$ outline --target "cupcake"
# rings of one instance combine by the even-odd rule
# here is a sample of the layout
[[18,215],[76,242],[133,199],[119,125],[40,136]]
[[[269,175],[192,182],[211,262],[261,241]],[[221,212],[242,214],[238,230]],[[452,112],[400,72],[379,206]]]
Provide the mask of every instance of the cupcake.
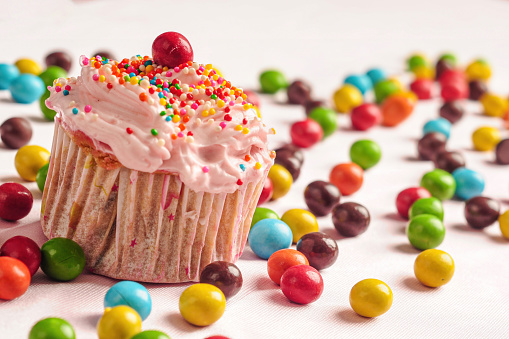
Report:
[[211,66],[194,63],[191,47],[185,38],[177,33],[168,32],[159,36],[153,44],[153,58],[137,56],[119,61],[105,59],[100,56],[80,58],[81,75],[76,78],[57,79],[49,89],[51,93],[45,104],[56,112],[54,136],[47,179],[42,201],[41,220],[43,231],[48,238],[61,237],[71,238],[84,248],[88,268],[92,272],[118,279],[163,283],[197,281],[202,268],[216,260],[235,262],[241,255],[245,245],[256,204],[275,154],[267,149],[267,135],[273,132],[264,125],[241,89],[233,86]]

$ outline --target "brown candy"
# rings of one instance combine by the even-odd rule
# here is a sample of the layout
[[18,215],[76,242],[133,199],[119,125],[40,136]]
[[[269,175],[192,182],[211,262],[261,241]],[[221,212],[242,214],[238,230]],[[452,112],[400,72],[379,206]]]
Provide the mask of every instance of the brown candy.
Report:
[[339,203],[341,194],[338,188],[334,185],[328,182],[322,181],[314,181],[309,184],[304,191],[304,195],[305,201],[310,211],[316,216],[325,216],[329,214],[334,206]]
[[352,202],[346,202],[348,203],[339,204],[334,207],[332,211],[332,217],[333,223],[337,231],[344,237],[353,237],[365,232],[370,223],[370,215],[368,210],[362,205]]
[[321,270],[329,267],[336,262],[338,255],[338,247],[336,241],[327,235],[321,232],[311,232],[301,237],[297,244],[296,249],[305,255],[309,262],[309,265],[318,270]]
[[486,83],[480,80],[473,80],[469,82],[469,99],[474,101],[478,101],[488,90]]
[[421,138],[418,143],[418,152],[420,160],[434,160],[436,154],[440,152],[445,150],[447,139],[445,135],[441,133],[433,132],[432,133],[428,133]]
[[440,79],[441,76],[445,71],[454,69],[454,66],[449,62],[445,59],[440,59],[436,64],[435,70],[435,74],[436,80]]
[[321,100],[309,100],[304,104],[305,108],[306,115],[309,115],[311,111],[315,108],[320,107],[325,105],[323,101]]
[[236,295],[240,290],[243,284],[243,278],[241,273],[237,266],[232,263],[224,261],[216,261],[207,265],[200,273],[200,283],[207,283],[216,286],[221,290],[226,298]]
[[47,67],[52,66],[56,66],[60,67],[68,72],[69,72],[70,69],[72,65],[72,59],[70,55],[66,52],[60,51],[56,51],[46,56],[45,62]]
[[499,164],[505,165],[509,164],[509,139],[504,139],[497,144],[495,152],[496,156],[496,162]]
[[306,83],[300,80],[296,80],[289,85],[287,89],[288,101],[290,104],[294,104],[303,105],[309,101],[311,92],[311,87]]
[[1,139],[6,147],[14,149],[18,149],[27,144],[31,140],[32,134],[32,128],[30,123],[27,119],[21,118],[15,117],[17,118],[11,118],[5,121],[0,127]]
[[473,228],[478,229],[482,229],[491,225],[498,219],[500,211],[500,204],[496,200],[486,197],[478,196],[470,199],[466,201],[464,211],[465,217],[469,225]]
[[451,101],[444,103],[441,107],[439,113],[442,118],[446,119],[453,124],[457,122],[457,121],[461,119],[464,113],[464,109],[462,105],[457,101]]
[[464,157],[460,153],[452,151],[445,151],[445,150],[436,154],[434,161],[435,168],[441,169],[451,173],[458,168],[467,166],[466,165]]

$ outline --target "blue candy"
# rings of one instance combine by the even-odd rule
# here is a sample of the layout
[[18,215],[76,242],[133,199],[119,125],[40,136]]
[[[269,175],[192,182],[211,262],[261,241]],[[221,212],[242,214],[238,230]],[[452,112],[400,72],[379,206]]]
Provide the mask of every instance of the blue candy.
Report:
[[449,138],[452,125],[447,119],[442,118],[438,118],[438,119],[431,120],[426,123],[423,128],[423,135],[434,132],[440,133],[446,136],[447,140]]
[[458,198],[463,200],[467,200],[473,197],[481,195],[484,189],[485,185],[485,181],[483,177],[480,173],[474,171],[463,167],[462,167],[455,170],[452,175],[456,182],[456,189],[455,194]]
[[134,309],[144,321],[149,316],[152,307],[152,303],[150,295],[147,289],[141,284],[131,281],[121,281],[110,288],[105,296],[104,303],[104,307],[113,307],[121,305],[125,305]]
[[263,219],[256,223],[252,228],[249,234],[249,244],[254,253],[262,259],[267,259],[275,252],[281,249],[285,249],[291,246],[293,238],[292,232],[288,225],[282,221],[277,219]]
[[382,69],[376,68],[374,68],[370,70],[365,74],[371,79],[371,82],[373,86],[380,81],[385,80],[387,77],[386,73]]
[[369,90],[373,87],[373,85],[369,76],[365,75],[350,75],[345,78],[344,83],[346,84],[350,84],[358,88],[363,95]]
[[13,80],[18,77],[20,73],[18,69],[15,65],[4,64],[0,64],[0,90],[4,90],[9,89],[9,87],[12,81]]
[[29,104],[35,101],[40,99],[44,92],[45,88],[44,81],[40,78],[32,74],[22,74],[10,82],[10,89],[12,97],[16,102],[25,104]]

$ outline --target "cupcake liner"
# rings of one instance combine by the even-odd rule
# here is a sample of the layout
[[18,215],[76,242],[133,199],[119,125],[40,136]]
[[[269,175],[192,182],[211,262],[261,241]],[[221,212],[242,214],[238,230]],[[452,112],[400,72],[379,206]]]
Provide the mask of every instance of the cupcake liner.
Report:
[[210,262],[220,260],[235,262],[242,254],[250,228],[251,221],[266,175],[258,182],[243,185],[233,193],[212,194],[205,192],[196,192],[186,187],[176,175],[140,172],[123,167],[108,170],[100,166],[87,148],[78,146],[56,120],[55,133],[47,179],[42,201],[41,222],[43,231],[48,238],[63,237],[72,239],[81,245],[85,252],[88,267],[92,272],[118,279],[126,279],[146,282],[173,283],[199,280],[199,273]]

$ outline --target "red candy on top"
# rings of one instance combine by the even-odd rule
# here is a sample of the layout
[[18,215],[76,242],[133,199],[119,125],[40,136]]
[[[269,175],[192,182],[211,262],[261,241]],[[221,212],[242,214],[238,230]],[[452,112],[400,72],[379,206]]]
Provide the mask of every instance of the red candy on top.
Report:
[[352,111],[350,116],[351,118],[352,128],[358,130],[363,131],[367,130],[380,123],[382,116],[380,108],[376,104],[370,103],[365,103],[361,105],[356,107]]
[[159,35],[154,41],[152,45],[152,49],[153,59],[156,64],[169,67],[170,68],[174,68],[188,61],[193,61],[194,56],[192,47],[188,40],[181,34],[176,32],[166,32]]
[[321,126],[315,121],[311,119],[306,120],[297,122],[292,125],[290,133],[293,144],[299,147],[306,148],[310,147],[320,141],[323,137],[323,131]]
[[412,187],[404,190],[399,193],[396,199],[396,205],[398,213],[402,218],[408,219],[408,214],[410,208],[414,202],[421,198],[427,198],[431,197],[430,192],[426,189],[422,187]]
[[411,83],[410,87],[411,91],[415,93],[419,100],[424,100],[431,99],[432,95],[433,81],[429,79],[417,79]]
[[286,270],[281,278],[280,285],[283,293],[290,301],[301,304],[308,304],[319,299],[323,291],[324,286],[321,274],[314,268],[308,265],[299,265],[291,267]]

